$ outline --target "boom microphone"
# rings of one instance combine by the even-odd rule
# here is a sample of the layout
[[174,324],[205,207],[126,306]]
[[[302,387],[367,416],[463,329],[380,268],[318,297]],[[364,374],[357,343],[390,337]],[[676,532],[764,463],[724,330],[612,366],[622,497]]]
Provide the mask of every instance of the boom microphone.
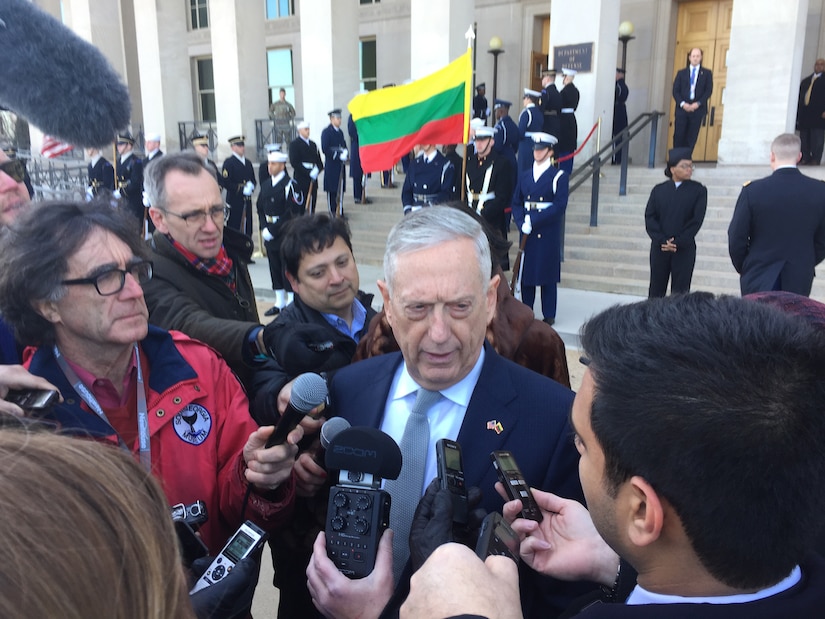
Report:
[[0,67],[0,105],[24,117],[44,132],[76,146],[103,146],[112,142],[116,133],[128,127],[131,109],[128,89],[100,51],[89,43],[84,41],[59,22],[27,0],[0,0],[0,47],[3,57]]
[[300,422],[306,414],[326,401],[328,391],[326,382],[320,375],[312,373],[305,373],[296,378],[292,388],[289,402],[274,431],[267,441],[266,448],[284,443],[288,435]]
[[322,448],[326,450],[329,446],[332,440],[341,432],[351,427],[351,424],[345,419],[341,417],[333,417],[325,422],[321,427],[320,436],[320,443]]

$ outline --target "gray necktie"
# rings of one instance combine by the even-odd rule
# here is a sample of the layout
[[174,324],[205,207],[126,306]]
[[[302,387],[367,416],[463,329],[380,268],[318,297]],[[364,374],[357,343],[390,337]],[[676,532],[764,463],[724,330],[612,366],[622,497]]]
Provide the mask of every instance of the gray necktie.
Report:
[[440,398],[440,392],[422,389],[418,391],[400,443],[400,448],[402,455],[402,469],[397,480],[387,480],[384,487],[391,495],[390,527],[394,530],[393,551],[393,568],[395,581],[398,581],[409,556],[409,534],[414,513],[422,494],[429,443],[429,425],[426,413]]

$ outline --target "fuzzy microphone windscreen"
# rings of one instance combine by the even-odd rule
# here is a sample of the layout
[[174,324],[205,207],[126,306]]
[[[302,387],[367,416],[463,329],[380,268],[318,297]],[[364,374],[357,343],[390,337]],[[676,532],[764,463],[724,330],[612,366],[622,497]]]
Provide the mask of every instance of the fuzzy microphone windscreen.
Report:
[[128,127],[131,109],[128,89],[99,50],[81,39],[58,21],[26,0],[0,0],[0,105],[25,118],[44,132],[80,147],[107,145],[112,142],[117,132]]

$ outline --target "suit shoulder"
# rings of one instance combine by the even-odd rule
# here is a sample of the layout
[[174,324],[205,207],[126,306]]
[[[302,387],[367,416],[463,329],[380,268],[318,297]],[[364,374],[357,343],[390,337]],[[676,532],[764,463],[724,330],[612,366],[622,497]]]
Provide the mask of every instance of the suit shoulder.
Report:
[[745,182],[744,182],[742,186],[744,187],[748,187],[752,182],[753,181],[749,180]]

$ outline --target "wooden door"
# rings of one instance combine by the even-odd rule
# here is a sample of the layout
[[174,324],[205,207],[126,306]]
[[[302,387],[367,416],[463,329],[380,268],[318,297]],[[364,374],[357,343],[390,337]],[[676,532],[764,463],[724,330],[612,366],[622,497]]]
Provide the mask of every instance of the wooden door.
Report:
[[[702,66],[711,70],[713,74],[713,91],[708,103],[708,109],[693,152],[694,161],[716,161],[724,113],[723,102],[726,79],[727,54],[729,47],[733,0],[701,0],[699,1],[686,1],[679,4],[676,47],[674,53],[674,74],[687,65],[687,59],[690,49],[698,47],[703,50]],[[675,104],[671,96],[670,115],[670,132],[668,138],[668,147],[672,148]]]

